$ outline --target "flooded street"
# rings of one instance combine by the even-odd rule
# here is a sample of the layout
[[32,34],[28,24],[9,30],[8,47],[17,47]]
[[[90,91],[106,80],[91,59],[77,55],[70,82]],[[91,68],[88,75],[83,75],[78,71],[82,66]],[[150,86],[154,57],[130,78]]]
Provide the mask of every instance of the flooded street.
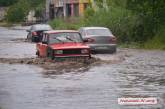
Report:
[[[41,61],[35,57],[36,48],[34,43],[27,42],[25,39],[27,34],[25,30],[29,27],[24,27],[6,28],[0,27],[0,109],[165,109],[165,51],[153,50],[154,51],[147,50],[125,49],[119,49],[116,54],[104,54],[94,55],[92,56],[99,59],[91,64],[60,63],[62,67],[54,66],[53,62],[48,62],[44,64],[45,61],[40,62],[41,66],[35,63],[31,64],[32,62]],[[136,97],[140,98],[147,97],[154,97],[158,99],[158,103],[155,105],[145,105],[127,106],[123,106],[118,104],[118,98],[124,98],[126,97]],[[30,64],[26,62],[20,61],[20,59],[33,60]],[[7,62],[13,60],[16,62]],[[49,69],[48,65],[51,66]]]

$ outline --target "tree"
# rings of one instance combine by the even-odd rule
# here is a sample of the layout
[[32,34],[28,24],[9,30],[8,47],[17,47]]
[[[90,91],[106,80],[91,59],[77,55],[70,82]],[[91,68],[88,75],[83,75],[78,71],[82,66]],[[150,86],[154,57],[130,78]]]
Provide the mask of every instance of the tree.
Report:
[[19,22],[24,21],[26,16],[27,16],[28,13],[30,8],[29,9],[30,6],[27,0],[20,0],[20,1],[10,7],[7,12],[6,19],[8,22]]
[[[43,16],[44,4],[45,0],[17,0],[19,1],[10,6],[8,12],[7,10],[6,20],[9,22],[20,22],[24,21],[26,16],[27,16],[29,11],[32,10],[36,11],[36,15],[34,16],[38,17],[42,17]],[[13,1],[17,1],[15,0],[10,0]],[[5,0],[7,1],[9,0]]]
[[0,6],[9,6],[17,2],[19,0],[0,0]]
[[145,41],[149,39],[150,39],[157,33],[159,29],[158,28],[162,25],[164,25],[165,21],[165,13],[164,15],[165,9],[165,0],[127,0],[127,9],[131,10],[137,17],[138,19],[137,23],[134,29],[136,34],[133,35],[138,38],[136,39]]

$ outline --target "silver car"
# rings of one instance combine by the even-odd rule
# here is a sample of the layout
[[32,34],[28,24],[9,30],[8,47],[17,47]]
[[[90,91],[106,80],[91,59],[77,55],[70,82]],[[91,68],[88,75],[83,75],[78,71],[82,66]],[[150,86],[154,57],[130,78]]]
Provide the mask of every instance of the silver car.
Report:
[[33,42],[40,42],[42,38],[42,35],[44,31],[52,30],[51,26],[47,24],[34,24],[36,25],[32,25],[30,29],[26,31],[28,32],[27,39],[32,41]]
[[117,46],[116,42],[117,40],[116,38],[108,28],[102,27],[83,27],[79,29],[80,34],[81,34],[83,39],[86,40],[88,40],[88,43],[87,43],[90,47],[92,52],[97,53],[115,53],[116,51]]

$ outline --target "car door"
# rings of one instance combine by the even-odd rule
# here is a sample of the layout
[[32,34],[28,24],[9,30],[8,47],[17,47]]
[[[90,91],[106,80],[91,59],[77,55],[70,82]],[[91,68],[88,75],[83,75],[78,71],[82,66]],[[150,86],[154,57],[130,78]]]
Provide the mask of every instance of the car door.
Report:
[[41,42],[37,44],[39,45],[37,46],[39,53],[41,57],[46,57],[47,55],[48,39],[48,35],[47,34],[43,34],[43,37]]

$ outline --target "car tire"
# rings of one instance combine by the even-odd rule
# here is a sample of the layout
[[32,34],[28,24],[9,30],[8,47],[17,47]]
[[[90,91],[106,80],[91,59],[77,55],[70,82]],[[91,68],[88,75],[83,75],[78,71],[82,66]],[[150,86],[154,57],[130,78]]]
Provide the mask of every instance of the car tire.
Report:
[[53,61],[55,57],[54,56],[54,52],[51,48],[50,55],[50,56]]
[[33,42],[35,42],[35,37],[32,37],[31,40]]
[[117,48],[115,46],[112,51],[112,53],[116,53],[117,52]]
[[50,54],[51,48],[49,46],[47,49],[47,57],[50,58]]
[[27,40],[29,40],[29,35],[27,35]]
[[30,34],[27,35],[27,40],[30,40]]
[[54,51],[50,48],[48,48],[47,51],[47,57],[53,60],[54,60]]
[[36,53],[37,57],[40,57],[40,54],[38,50]]

